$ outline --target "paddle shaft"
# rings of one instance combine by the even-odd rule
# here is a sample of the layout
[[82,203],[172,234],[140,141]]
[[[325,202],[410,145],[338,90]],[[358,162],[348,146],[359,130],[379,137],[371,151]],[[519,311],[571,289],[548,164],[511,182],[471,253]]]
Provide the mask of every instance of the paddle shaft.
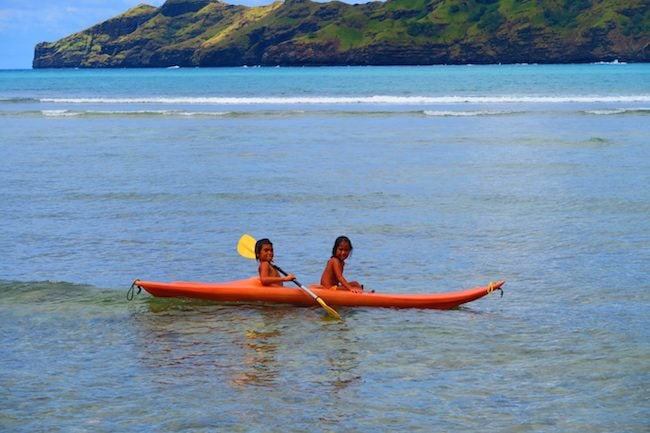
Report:
[[[291,281],[305,291],[311,296],[315,299],[318,299],[318,296],[311,291],[310,289],[303,285],[296,279],[295,278]],[[285,276],[289,274],[286,272],[276,264],[272,263],[272,266],[279,272]]]
[[[256,240],[251,236],[245,233],[240,239],[237,246],[237,249],[240,255],[247,258],[252,259],[256,258],[255,248]],[[321,307],[327,311],[329,315],[339,320],[343,320],[339,313],[328,305],[324,301],[305,286],[303,285],[294,278],[292,281],[302,290],[314,299]],[[277,271],[285,276],[289,275],[278,266],[271,262],[271,264]]]

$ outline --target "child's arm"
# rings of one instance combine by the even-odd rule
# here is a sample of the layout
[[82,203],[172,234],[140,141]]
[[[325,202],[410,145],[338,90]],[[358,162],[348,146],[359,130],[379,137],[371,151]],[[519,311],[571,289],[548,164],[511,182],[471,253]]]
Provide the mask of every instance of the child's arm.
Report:
[[359,288],[352,285],[347,281],[343,275],[343,263],[339,260],[332,260],[332,269],[339,283],[346,289],[353,292],[358,293],[363,291]]
[[277,271],[273,267],[270,263],[266,262],[261,262],[259,268],[260,282],[261,280],[262,285],[268,286],[271,285],[282,285],[283,281],[284,282],[294,281],[295,277],[293,274],[289,274],[283,277],[278,275]]

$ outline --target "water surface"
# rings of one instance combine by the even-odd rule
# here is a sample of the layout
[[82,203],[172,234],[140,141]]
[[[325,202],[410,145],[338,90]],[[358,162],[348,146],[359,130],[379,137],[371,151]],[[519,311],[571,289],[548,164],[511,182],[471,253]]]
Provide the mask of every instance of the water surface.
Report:
[[[126,70],[0,71],[0,246],[3,256],[0,272],[0,427],[7,432],[133,431],[196,432],[355,431],[648,432],[649,355],[650,171],[650,69],[648,65],[520,65],[512,66]],[[380,292],[423,293],[464,289],[499,279],[507,280],[503,299],[497,293],[453,311],[340,308],[344,323],[327,320],[319,309],[266,306],[230,306],[201,301],[154,299],[144,293],[127,303],[126,290],[134,279],[221,281],[254,275],[257,265],[237,255],[235,247],[242,233],[274,240],[277,262],[306,283],[317,282],[337,235],[349,235],[355,248],[345,274]]]

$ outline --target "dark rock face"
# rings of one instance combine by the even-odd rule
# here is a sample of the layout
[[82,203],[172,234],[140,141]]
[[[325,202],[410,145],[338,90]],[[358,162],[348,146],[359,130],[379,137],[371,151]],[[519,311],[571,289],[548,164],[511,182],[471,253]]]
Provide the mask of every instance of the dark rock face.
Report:
[[307,0],[290,0],[257,7],[231,5],[215,0],[168,0],[159,8],[142,4],[118,16],[52,43],[40,43],[36,46],[33,66],[37,68],[100,67],[232,66],[249,65],[403,65],[486,63],[556,63],[610,61],[650,62],[650,10],[643,0],[628,0],[593,2],[585,0],[538,0],[534,2],[516,2],[501,0],[390,0],[353,5],[338,2],[318,3]]

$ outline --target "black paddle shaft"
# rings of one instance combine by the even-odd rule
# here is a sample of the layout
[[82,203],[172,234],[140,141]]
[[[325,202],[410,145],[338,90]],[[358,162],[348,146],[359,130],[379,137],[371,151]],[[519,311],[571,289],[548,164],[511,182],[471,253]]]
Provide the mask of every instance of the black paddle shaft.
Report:
[[[286,272],[276,264],[272,263],[272,266],[279,272],[285,276],[286,276],[289,274]],[[294,278],[292,281],[297,285],[302,288],[302,284],[298,282],[298,280]]]

